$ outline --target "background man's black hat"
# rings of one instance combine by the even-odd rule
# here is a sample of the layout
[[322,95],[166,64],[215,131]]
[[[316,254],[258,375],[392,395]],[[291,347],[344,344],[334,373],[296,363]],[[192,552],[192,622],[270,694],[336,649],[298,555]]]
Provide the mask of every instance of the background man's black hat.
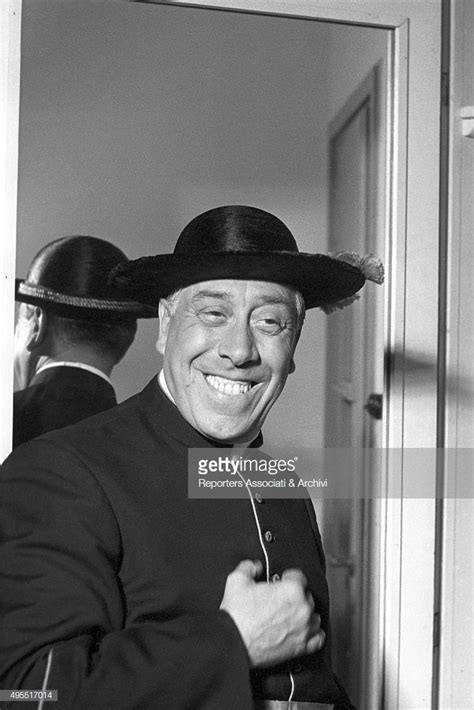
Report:
[[156,305],[159,299],[166,297],[178,289],[199,282],[220,279],[236,279],[269,281],[287,285],[302,293],[307,308],[328,306],[352,297],[365,283],[364,273],[356,266],[341,259],[322,254],[311,254],[299,252],[295,239],[284,223],[274,215],[254,207],[235,205],[218,207],[205,212],[192,220],[183,230],[176,244],[174,253],[141,258],[120,265],[112,271],[111,283],[129,295],[146,303]]
[[108,283],[110,271],[120,263],[128,263],[128,258],[119,248],[107,241],[89,236],[67,236],[50,242],[40,250],[31,263],[26,279],[16,279],[16,301],[32,304],[67,317],[108,322],[127,321],[131,319],[157,317],[157,309],[130,298]]

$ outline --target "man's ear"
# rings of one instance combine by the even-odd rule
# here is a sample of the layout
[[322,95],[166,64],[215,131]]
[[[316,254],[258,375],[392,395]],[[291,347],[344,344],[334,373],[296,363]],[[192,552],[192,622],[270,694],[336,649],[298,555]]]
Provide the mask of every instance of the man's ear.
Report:
[[160,354],[164,355],[169,329],[171,318],[172,317],[169,304],[165,299],[160,300],[158,309],[159,315],[159,333],[156,345],[156,349]]
[[30,329],[26,345],[27,350],[31,352],[39,347],[45,340],[47,333],[48,317],[46,311],[39,306],[35,306],[30,320]]

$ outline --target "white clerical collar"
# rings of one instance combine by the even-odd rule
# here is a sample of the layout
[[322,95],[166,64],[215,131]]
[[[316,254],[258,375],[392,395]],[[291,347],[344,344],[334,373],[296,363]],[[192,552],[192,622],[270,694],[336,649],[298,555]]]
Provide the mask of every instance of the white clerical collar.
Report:
[[[158,376],[159,385],[163,391],[170,400],[176,407],[176,403],[167,385],[163,369],[162,368]],[[251,444],[255,439],[255,437],[247,442],[238,444],[230,445],[235,447],[240,449],[240,448],[244,449],[249,448]]]
[[41,366],[36,372],[36,375],[40,373],[45,370],[56,367],[66,367],[77,368],[88,371],[100,377],[110,384],[113,387],[112,381],[104,372],[99,369],[95,367],[81,362],[61,361],[54,361]]
[[161,370],[158,377],[158,379],[159,383],[162,389],[171,402],[176,405],[175,401],[170,391],[166,382],[164,372],[162,368]]

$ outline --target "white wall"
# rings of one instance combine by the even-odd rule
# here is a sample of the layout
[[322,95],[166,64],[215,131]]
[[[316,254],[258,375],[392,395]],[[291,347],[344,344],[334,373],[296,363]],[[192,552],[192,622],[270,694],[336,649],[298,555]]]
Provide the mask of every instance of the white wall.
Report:
[[327,64],[327,91],[328,113],[332,117],[340,110],[351,94],[369,73],[376,64],[385,56],[388,37],[388,31],[379,28],[363,29],[357,26],[339,25],[332,23],[327,26],[328,57]]

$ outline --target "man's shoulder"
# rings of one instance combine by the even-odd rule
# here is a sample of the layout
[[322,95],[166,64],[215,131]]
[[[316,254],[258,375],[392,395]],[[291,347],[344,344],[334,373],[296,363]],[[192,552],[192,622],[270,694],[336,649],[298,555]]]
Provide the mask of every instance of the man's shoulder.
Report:
[[148,415],[149,405],[149,397],[146,389],[130,397],[121,403],[109,409],[102,411],[79,422],[56,432],[46,435],[50,440],[77,442],[89,439],[101,439],[106,447],[109,438],[115,432],[125,436],[136,436],[137,432],[142,426]]
[[61,401],[66,400],[71,396],[71,391],[78,393],[84,392],[86,395],[91,392],[113,391],[113,386],[97,375],[79,368],[67,367],[54,367],[43,371],[34,377],[32,381],[26,388],[14,392],[14,406],[18,408],[28,405],[36,401],[40,402],[52,399]]
[[143,391],[131,397],[120,404],[75,423],[53,431],[48,432],[39,437],[20,446],[13,452],[12,457],[21,455],[34,458],[37,454],[39,447],[43,450],[67,451],[72,455],[76,452],[80,452],[80,457],[87,459],[90,453],[101,451],[106,452],[118,446],[123,450],[131,442],[138,440],[143,432],[147,429],[146,422],[149,418],[152,403],[149,390],[154,384],[150,383]]
[[48,413],[51,405],[47,397],[46,386],[42,383],[38,383],[21,390],[14,392],[13,401],[13,414],[14,440],[19,439],[19,441],[27,440],[37,435],[39,424],[42,420],[45,413]]
[[44,392],[46,385],[43,383],[39,383],[35,384],[32,384],[25,388],[14,392],[14,406],[17,407],[24,406],[25,403],[35,399]]

